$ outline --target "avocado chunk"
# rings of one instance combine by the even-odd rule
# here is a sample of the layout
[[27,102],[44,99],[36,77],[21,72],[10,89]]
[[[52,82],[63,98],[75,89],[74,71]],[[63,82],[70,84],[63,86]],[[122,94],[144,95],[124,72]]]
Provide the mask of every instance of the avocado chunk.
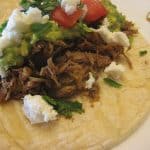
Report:
[[0,57],[0,67],[4,69],[5,71],[9,69],[10,67],[14,66],[18,66],[22,65],[24,61],[24,57],[28,55],[29,51],[28,52],[29,46],[29,45],[26,41],[22,41],[21,45],[17,47],[18,46],[9,47],[3,50],[3,55],[4,56]]
[[105,7],[107,9],[108,13],[107,17],[110,25],[109,24],[109,29],[112,31],[120,31],[122,27],[123,27],[126,20],[125,16],[123,15],[119,12],[118,11],[116,6],[112,4],[109,0],[103,0],[101,1],[102,3]]

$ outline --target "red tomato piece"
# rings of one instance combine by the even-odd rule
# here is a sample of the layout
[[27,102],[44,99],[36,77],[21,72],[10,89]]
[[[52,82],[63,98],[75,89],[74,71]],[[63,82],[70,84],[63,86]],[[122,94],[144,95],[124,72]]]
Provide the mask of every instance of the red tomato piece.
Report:
[[69,28],[74,26],[79,19],[82,14],[82,10],[78,9],[77,8],[77,12],[76,10],[72,15],[67,15],[63,9],[59,6],[59,7],[56,8],[52,13],[52,19],[58,23],[60,25],[66,28]]
[[99,0],[81,0],[83,4],[84,4],[86,5],[88,10],[86,15],[84,19],[85,21],[90,23],[91,22],[97,21],[99,19],[106,16],[107,15],[107,11],[104,6],[103,6]]

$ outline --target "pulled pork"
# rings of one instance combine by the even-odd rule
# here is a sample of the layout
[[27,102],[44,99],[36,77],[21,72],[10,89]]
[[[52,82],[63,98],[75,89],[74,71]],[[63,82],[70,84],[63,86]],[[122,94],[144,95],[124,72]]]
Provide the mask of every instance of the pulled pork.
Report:
[[82,92],[89,92],[89,96],[94,91],[98,91],[98,87],[95,82],[91,89],[86,89],[86,82],[89,77],[89,73],[90,71],[97,80],[98,76],[98,73],[121,55],[123,54],[123,47],[114,43],[110,44],[106,44],[102,39],[98,33],[89,33],[86,37],[76,38],[74,40],[60,41],[53,42],[43,41],[39,41],[33,45],[30,56],[25,59],[23,66],[16,68],[11,69],[8,71],[8,75],[6,79],[1,79],[0,84],[1,84],[0,95],[0,101],[5,100],[12,98],[20,98],[24,95],[28,93],[35,94],[46,94],[54,98],[69,98],[72,96]]

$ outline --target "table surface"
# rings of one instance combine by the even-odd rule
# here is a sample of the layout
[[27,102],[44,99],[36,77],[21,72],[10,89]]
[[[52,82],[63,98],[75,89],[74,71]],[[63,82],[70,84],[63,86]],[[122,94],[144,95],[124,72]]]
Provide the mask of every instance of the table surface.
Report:
[[[149,11],[150,13],[150,0],[112,0],[113,3],[117,5],[122,12],[131,20],[135,22],[140,31],[149,43],[150,43],[150,22],[146,21],[146,16]],[[129,138],[119,145],[116,147],[112,149],[114,150],[150,150],[150,141],[149,143],[150,137],[150,115],[147,119],[139,129],[132,135]]]

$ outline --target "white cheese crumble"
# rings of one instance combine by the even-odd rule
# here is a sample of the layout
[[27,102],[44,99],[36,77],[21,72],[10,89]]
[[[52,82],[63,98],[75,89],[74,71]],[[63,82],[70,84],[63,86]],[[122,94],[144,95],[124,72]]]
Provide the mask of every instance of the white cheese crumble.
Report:
[[127,48],[130,46],[130,43],[128,38],[126,34],[122,32],[112,32],[108,29],[109,23],[107,19],[108,18],[104,19],[103,25],[98,29],[94,30],[96,29],[92,29],[96,32],[98,32],[106,43],[115,43],[119,44],[124,47]]
[[104,72],[110,77],[113,79],[118,80],[120,80],[122,78],[123,74],[125,71],[125,67],[121,64],[116,64],[116,62],[112,62],[109,66],[105,68]]
[[3,29],[2,36],[0,38],[0,50],[2,54],[2,50],[13,44],[17,44],[21,43],[21,41],[23,34],[27,32],[31,24],[36,23],[46,23],[48,21],[49,17],[47,15],[43,16],[41,10],[37,8],[33,8],[31,7],[25,12],[21,12],[21,10],[20,9],[16,9],[14,10],[9,18],[7,25],[4,30]]
[[91,89],[94,83],[95,83],[95,79],[92,73],[90,71],[89,74],[89,78],[86,82],[85,88],[87,89]]
[[2,68],[0,68],[0,74],[1,78],[5,78],[6,77],[6,73],[4,69]]
[[102,21],[102,25],[108,27],[110,24],[107,18],[104,18],[103,23]]
[[[40,9],[36,8],[34,8],[30,7],[26,12],[21,12],[21,10],[20,9],[16,9],[14,10],[9,18],[7,25],[4,30],[3,29],[2,36],[0,38],[0,56],[3,56],[3,50],[8,47],[12,45],[15,45],[20,44],[23,36],[23,33],[26,33],[28,30],[31,24],[36,23],[46,23],[48,21],[49,17],[48,15],[42,16],[42,13]],[[0,76],[3,76],[4,78],[4,72],[0,71]]]
[[57,118],[58,113],[52,108],[54,107],[50,105],[44,100],[43,100],[42,96],[38,95],[33,95],[35,96],[30,95],[26,95],[23,100],[24,100],[23,110],[26,117],[30,120],[31,124],[34,124],[46,122],[54,120],[58,119]]
[[7,25],[2,34],[3,35],[7,35],[7,33],[16,31],[18,33],[22,33],[26,32],[31,24],[36,23],[46,23],[48,21],[49,17],[46,15],[47,16],[42,16],[42,13],[40,9],[36,8],[34,8],[30,7],[26,12],[21,12],[21,10],[20,9],[16,9],[14,10],[9,18]]
[[99,29],[99,32],[101,36],[106,43],[117,43],[123,46],[124,47],[129,47],[130,45],[129,40],[126,34],[122,32],[111,32],[107,27],[103,26]]
[[64,10],[66,13],[66,14],[71,15],[77,10],[77,6],[80,4],[80,0],[61,0],[61,6]]

